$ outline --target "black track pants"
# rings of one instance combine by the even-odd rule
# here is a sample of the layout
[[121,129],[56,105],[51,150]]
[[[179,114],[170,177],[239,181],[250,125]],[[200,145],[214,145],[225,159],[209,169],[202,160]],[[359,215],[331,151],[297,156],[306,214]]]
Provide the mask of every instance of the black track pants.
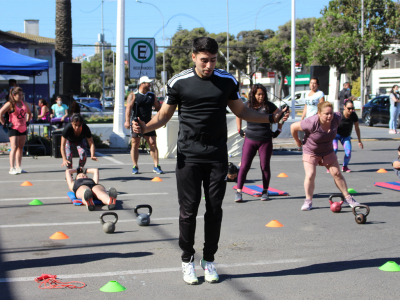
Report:
[[227,162],[219,163],[188,163],[178,162],[176,169],[178,199],[180,207],[179,230],[180,230],[179,241],[179,247],[183,250],[182,257],[182,262],[189,262],[195,252],[194,247],[196,224],[196,218],[201,198],[201,187],[203,183],[206,206],[206,212],[204,216],[204,230],[205,234],[204,238],[203,259],[210,262],[214,261],[214,255],[217,251],[222,219],[222,202],[225,195],[226,187],[225,178],[227,174]]

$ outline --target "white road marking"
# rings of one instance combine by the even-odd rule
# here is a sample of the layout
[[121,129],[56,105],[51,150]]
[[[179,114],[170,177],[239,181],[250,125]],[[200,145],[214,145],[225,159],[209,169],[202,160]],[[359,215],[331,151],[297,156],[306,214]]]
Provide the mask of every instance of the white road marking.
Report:
[[[106,277],[115,276],[134,275],[147,274],[158,273],[179,272],[183,271],[181,267],[177,268],[166,268],[150,269],[134,270],[118,271],[98,273],[89,273],[73,274],[57,275],[57,278],[62,279],[92,278],[95,277]],[[280,264],[295,263],[304,262],[306,259],[285,259],[281,260],[277,260],[263,261],[243,263],[227,264],[216,264],[219,269],[230,268],[246,267],[251,266],[259,266],[275,264]],[[0,278],[0,283],[15,282],[19,282],[34,281],[34,277],[15,277],[13,278]],[[199,266],[195,266],[199,269],[202,268]]]
[[[35,227],[56,226],[78,225],[82,225],[99,224],[99,221],[87,221],[85,222],[75,222],[55,223],[38,223],[24,224],[4,225],[0,225],[0,228],[6,228]],[[155,221],[174,220],[178,220],[178,217],[167,217],[165,218],[151,218],[151,221]],[[118,220],[118,223],[127,222],[135,222],[137,218],[133,218],[129,220]],[[203,216],[199,216],[196,218],[203,218]]]
[[107,155],[105,155],[99,152],[95,152],[96,155],[101,157],[105,159],[115,163],[116,164],[122,165],[126,164],[122,162],[115,159],[116,158],[110,157]]
[[[55,199],[69,199],[67,195],[63,196],[51,197],[37,197],[19,198],[12,198],[0,199],[0,202],[11,201],[22,201],[24,200],[31,201],[34,199],[44,200]],[[118,198],[123,197],[130,196],[134,196],[153,195],[166,195],[169,193],[136,193],[134,194],[118,194]]]

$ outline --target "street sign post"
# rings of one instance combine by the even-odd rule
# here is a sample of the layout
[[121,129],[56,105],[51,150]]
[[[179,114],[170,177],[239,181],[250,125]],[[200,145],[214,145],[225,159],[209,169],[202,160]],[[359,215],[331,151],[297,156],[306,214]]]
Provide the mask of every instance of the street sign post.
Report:
[[137,79],[143,76],[147,76],[150,78],[156,78],[156,62],[155,39],[153,38],[128,38],[129,50],[129,79]]

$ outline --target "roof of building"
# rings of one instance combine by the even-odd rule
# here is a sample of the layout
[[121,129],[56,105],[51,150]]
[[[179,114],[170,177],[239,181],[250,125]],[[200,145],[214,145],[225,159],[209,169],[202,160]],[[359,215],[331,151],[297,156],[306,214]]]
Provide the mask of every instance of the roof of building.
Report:
[[27,39],[38,43],[49,44],[55,44],[55,39],[45,37],[41,37],[41,36],[24,33],[22,33],[14,31],[7,31],[7,33]]

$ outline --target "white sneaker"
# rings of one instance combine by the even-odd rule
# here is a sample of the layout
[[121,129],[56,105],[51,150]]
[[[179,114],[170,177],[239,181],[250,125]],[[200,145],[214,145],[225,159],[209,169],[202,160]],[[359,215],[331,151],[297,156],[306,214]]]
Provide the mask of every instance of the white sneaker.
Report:
[[218,282],[219,278],[215,266],[213,262],[209,262],[202,259],[200,261],[201,268],[202,267],[205,272],[205,281],[210,283],[214,283]]
[[18,175],[19,174],[16,170],[15,168],[11,168],[9,172],[9,174],[14,175]]
[[184,282],[190,285],[196,285],[198,284],[198,280],[195,273],[195,266],[193,261],[192,261],[188,263],[182,262],[182,266],[183,278]]
[[17,173],[17,174],[26,173],[28,173],[24,170],[20,168],[22,167],[19,167],[15,168],[15,169]]
[[312,200],[308,199],[306,199],[302,207],[301,208],[302,211],[307,211],[312,209]]

